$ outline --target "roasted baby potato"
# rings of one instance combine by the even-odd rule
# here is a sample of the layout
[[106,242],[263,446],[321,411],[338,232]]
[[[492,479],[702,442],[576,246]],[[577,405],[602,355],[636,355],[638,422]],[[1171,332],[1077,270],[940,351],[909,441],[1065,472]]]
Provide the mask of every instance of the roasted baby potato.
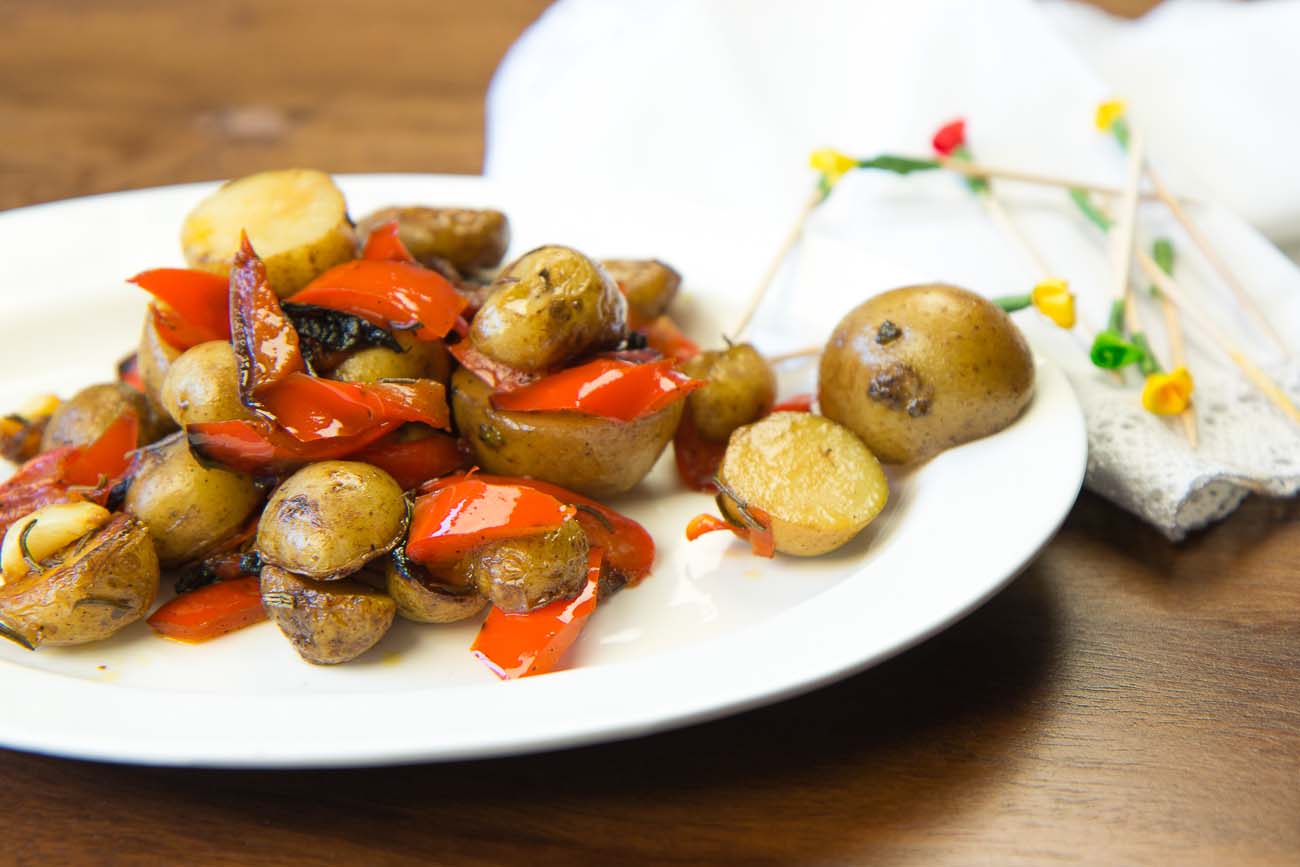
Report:
[[398,614],[409,620],[425,623],[450,623],[470,618],[483,610],[489,601],[473,586],[462,586],[438,580],[413,564],[403,572],[391,559],[387,562],[385,575],[387,591],[396,604]]
[[20,465],[40,452],[44,431],[51,417],[62,403],[54,394],[44,394],[30,399],[14,411],[0,418],[0,457]]
[[813,556],[832,551],[851,539],[876,517],[888,499],[887,481],[878,461],[851,431],[823,417],[803,412],[778,412],[733,433],[716,476],[723,490],[717,500],[726,517],[734,523],[746,525],[745,509],[759,509],[770,515],[775,550],[796,556]]
[[184,257],[191,267],[223,275],[229,274],[233,257],[240,245],[241,232],[246,231],[252,245],[266,267],[268,280],[280,298],[292,295],[325,270],[355,257],[357,241],[342,194],[328,174],[309,169],[288,169],[254,174],[228,182],[198,204],[187,216],[182,226],[181,241]]
[[170,366],[182,352],[163,340],[156,327],[151,304],[145,318],[137,353],[137,364],[145,395],[150,405],[160,417],[164,417],[168,414],[161,397],[162,385]]
[[651,259],[608,259],[600,262],[614,280],[621,286],[628,305],[630,316],[643,322],[648,322],[665,313],[677,294],[681,284],[681,276],[676,270],[662,261]]
[[265,565],[261,572],[262,601],[268,615],[305,661],[321,665],[339,664],[354,659],[375,645],[391,627],[396,611],[394,600],[385,593],[360,582],[346,579],[324,583],[307,579],[272,565]]
[[382,208],[364,217],[357,224],[357,234],[364,241],[377,226],[397,219],[399,237],[411,254],[426,265],[435,266],[438,259],[445,260],[460,272],[494,267],[500,263],[509,245],[510,229],[506,215],[499,211],[461,208],[440,208],[410,206]]
[[45,451],[65,445],[86,445],[96,440],[126,409],[135,412],[139,420],[138,445],[146,445],[162,435],[169,426],[154,413],[143,395],[126,384],[114,382],[93,385],[83,389],[58,407],[51,416],[42,437],[41,450]]
[[526,613],[556,600],[574,597],[585,587],[589,546],[586,535],[577,521],[570,519],[548,532],[497,541],[480,547],[468,555],[470,572],[479,591],[497,607],[509,613]]
[[165,569],[198,559],[242,528],[262,499],[262,492],[249,476],[220,468],[203,466],[192,455],[183,434],[178,433],[141,452],[139,464],[128,488],[123,508],[147,526],[160,562]]
[[195,346],[181,354],[171,365],[164,380],[161,395],[163,404],[172,419],[179,425],[250,418],[252,414],[241,401],[238,385],[238,368],[234,351],[229,341],[210,341]]
[[685,401],[680,400],[652,414],[625,422],[567,412],[510,412],[493,409],[490,401],[492,389],[472,373],[462,368],[452,375],[452,411],[458,429],[470,444],[478,464],[487,472],[538,478],[599,499],[631,490],[650,470],[676,431]]
[[369,561],[387,553],[400,542],[407,528],[408,506],[400,486],[387,472],[369,464],[345,461],[323,461],[306,466],[284,481],[270,498],[259,522],[255,546],[265,562],[320,581],[333,581],[354,573]]
[[775,400],[776,380],[770,365],[750,344],[738,344],[721,351],[706,351],[682,365],[683,371],[692,377],[707,381],[707,385],[687,396],[687,411],[702,437],[715,442],[725,442],[733,430],[757,419],[770,410]]
[[159,584],[159,564],[147,527],[130,516],[118,513],[98,528],[39,561],[40,571],[30,571],[0,585],[0,634],[31,649],[43,645],[75,645],[103,639],[143,617],[153,603]]
[[822,413],[856,433],[880,459],[890,464],[923,460],[947,448],[1000,431],[1017,417],[1031,398],[1034,378],[1033,360],[1023,336],[1005,312],[978,294],[954,286],[937,284],[905,287],[880,294],[855,308],[837,325],[821,358],[818,397]]
[[495,283],[493,291],[474,318],[469,334],[475,348],[499,362],[527,371],[540,371],[555,368],[586,353],[616,346],[626,334],[627,304],[613,281],[603,268],[574,249],[560,246],[547,246],[531,251],[505,268]]
[[400,352],[384,347],[370,347],[356,351],[329,372],[329,378],[350,382],[370,382],[388,379],[432,378],[445,384],[450,374],[451,360],[449,352],[441,341],[421,341],[400,330],[392,335],[404,350]]

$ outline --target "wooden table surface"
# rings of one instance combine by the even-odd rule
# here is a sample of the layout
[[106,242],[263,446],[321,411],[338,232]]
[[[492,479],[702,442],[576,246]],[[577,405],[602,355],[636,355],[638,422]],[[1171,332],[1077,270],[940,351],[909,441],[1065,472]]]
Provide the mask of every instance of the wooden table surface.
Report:
[[[119,767],[0,751],[9,838],[0,863],[51,864],[779,863],[997,864],[1046,862],[1254,864],[1300,862],[1300,503],[1253,500],[1229,520],[1178,547],[1101,500],[1085,493],[1057,538],[1010,588],[946,633],[868,672],[794,701],[674,733],[549,755],[448,765],[336,772],[221,772]],[[218,177],[301,163],[336,171],[477,171],[481,158],[484,88],[504,48],[545,5],[539,0],[359,3],[323,2],[0,2],[0,208],[119,189]]]

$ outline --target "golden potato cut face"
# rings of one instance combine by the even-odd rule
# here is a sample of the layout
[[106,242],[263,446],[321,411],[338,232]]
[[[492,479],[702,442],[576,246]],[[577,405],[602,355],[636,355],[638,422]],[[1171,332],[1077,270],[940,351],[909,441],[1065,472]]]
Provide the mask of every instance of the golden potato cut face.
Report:
[[1000,431],[1017,417],[1031,398],[1034,376],[1032,356],[1018,328],[999,307],[975,293],[949,285],[937,284],[898,288],[878,295],[849,312],[834,330],[822,356],[819,378],[819,401],[822,413],[856,433],[883,462],[906,463],[926,459],[944,449]]
[[854,434],[832,421],[810,413],[778,412],[736,431],[730,440],[717,476],[725,487],[748,506],[763,510],[771,516],[775,548],[782,553],[812,557],[838,548],[856,535],[880,513],[888,498],[888,484],[878,461]]
[[254,249],[266,265],[269,282],[281,298],[295,293],[323,271],[356,256],[356,236],[347,214],[343,195],[326,173],[307,169],[290,169],[255,174],[227,183],[196,206],[183,223],[181,237],[182,250],[189,266],[223,275],[228,274],[243,231],[247,233]]

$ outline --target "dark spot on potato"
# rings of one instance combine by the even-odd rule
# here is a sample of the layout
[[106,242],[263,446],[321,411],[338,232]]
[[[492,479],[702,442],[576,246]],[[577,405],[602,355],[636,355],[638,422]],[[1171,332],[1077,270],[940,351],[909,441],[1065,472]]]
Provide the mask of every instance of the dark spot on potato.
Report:
[[304,494],[299,494],[285,500],[280,504],[279,515],[282,519],[301,520],[315,526],[321,526],[321,517],[314,499]]
[[889,343],[901,336],[901,329],[891,321],[887,319],[882,322],[877,331],[875,339],[876,343],[882,345]]
[[[877,370],[871,378],[868,388],[868,397],[897,411],[905,411],[914,416],[929,411],[930,391],[913,368],[900,362],[894,362]],[[913,413],[912,408],[913,403],[923,407],[920,413]]]

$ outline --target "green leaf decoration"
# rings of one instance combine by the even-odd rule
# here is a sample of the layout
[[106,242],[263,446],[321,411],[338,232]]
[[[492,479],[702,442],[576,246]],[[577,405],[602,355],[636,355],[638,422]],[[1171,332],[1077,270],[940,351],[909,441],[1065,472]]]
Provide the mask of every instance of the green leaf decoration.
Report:
[[932,170],[941,168],[940,163],[934,160],[923,160],[887,154],[883,154],[870,159],[866,159],[858,161],[858,167],[865,169],[878,169],[904,175],[914,172]]
[[1093,203],[1087,191],[1077,188],[1073,188],[1068,191],[1071,199],[1083,215],[1103,232],[1108,232],[1113,225],[1113,221]]
[[1108,370],[1116,370],[1128,365],[1138,363],[1144,356],[1142,349],[1113,330],[1108,329],[1097,334],[1090,351],[1090,359],[1095,366]]

